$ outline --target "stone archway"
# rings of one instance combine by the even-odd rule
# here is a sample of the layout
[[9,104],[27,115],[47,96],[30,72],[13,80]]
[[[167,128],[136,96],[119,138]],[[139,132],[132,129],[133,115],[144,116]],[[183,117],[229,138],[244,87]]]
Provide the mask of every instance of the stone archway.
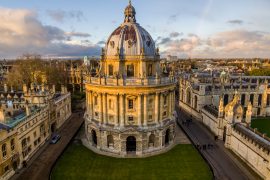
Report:
[[155,135],[153,134],[152,133],[149,137],[149,143],[148,144],[149,148],[156,146],[155,145]]
[[113,149],[114,147],[114,140],[112,135],[108,135],[107,138],[107,144],[108,148],[109,148]]
[[133,136],[129,136],[126,140],[126,149],[127,153],[137,152],[136,151],[136,138]]
[[165,145],[168,145],[170,141],[170,129],[168,129],[166,130],[165,139]]
[[95,130],[92,130],[91,133],[92,137],[92,141],[93,145],[97,146],[97,135]]

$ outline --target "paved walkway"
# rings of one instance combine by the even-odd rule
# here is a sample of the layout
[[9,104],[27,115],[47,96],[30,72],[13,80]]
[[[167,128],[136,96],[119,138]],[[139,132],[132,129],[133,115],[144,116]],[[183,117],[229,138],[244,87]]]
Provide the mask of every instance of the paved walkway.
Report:
[[184,133],[182,129],[177,125],[176,126],[175,135],[176,135],[175,139],[175,143],[178,144],[191,144],[190,140],[188,138]]
[[58,133],[61,135],[61,138],[57,144],[49,144],[49,142],[46,143],[35,155],[29,163],[28,161],[28,167],[20,170],[18,174],[16,174],[10,179],[14,180],[18,179],[19,180],[48,180],[50,176],[50,171],[54,164],[65,149],[71,140],[79,129],[83,122],[82,112],[80,113],[74,113],[69,120],[67,120]]
[[260,179],[258,175],[257,175],[244,165],[231,154],[224,146],[224,142],[219,140],[217,141],[214,140],[214,136],[198,121],[194,120],[188,125],[183,125],[182,122],[190,118],[187,113],[182,111],[181,112],[179,108],[175,108],[178,114],[178,123],[187,134],[190,138],[194,144],[201,144],[199,145],[207,144],[211,144],[215,146],[206,150],[200,150],[201,154],[204,156],[211,166],[214,172],[215,179],[226,180],[246,180],[251,179],[253,180]]

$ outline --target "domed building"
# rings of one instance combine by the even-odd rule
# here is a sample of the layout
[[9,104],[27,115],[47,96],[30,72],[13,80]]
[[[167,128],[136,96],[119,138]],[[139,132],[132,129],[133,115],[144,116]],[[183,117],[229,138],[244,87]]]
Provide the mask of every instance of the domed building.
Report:
[[158,48],[155,47],[155,43],[149,33],[136,22],[136,12],[130,1],[125,10],[125,17],[124,21],[110,36],[102,52],[100,64],[100,69],[97,76],[88,75],[86,79],[86,99],[85,128],[87,140],[84,144],[88,147],[97,152],[103,154],[124,157],[131,154],[141,157],[160,153],[173,144],[175,135],[175,119],[173,115],[175,102],[175,80],[172,74],[168,77],[163,76],[160,69],[160,57]]

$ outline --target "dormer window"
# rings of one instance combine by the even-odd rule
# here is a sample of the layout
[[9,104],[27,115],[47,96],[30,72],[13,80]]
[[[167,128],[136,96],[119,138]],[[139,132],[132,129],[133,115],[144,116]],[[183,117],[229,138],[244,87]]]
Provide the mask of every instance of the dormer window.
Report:
[[110,72],[108,72],[109,76],[113,76],[113,65],[109,65],[108,67],[108,71]]
[[134,66],[132,63],[131,65],[127,65],[127,77],[134,77]]
[[134,107],[134,101],[132,100],[128,100],[128,109],[133,109]]

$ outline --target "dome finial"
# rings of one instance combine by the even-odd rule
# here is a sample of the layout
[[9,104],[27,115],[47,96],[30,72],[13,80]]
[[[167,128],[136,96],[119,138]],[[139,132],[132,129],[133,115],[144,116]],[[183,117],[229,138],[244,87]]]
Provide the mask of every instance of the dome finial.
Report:
[[129,4],[125,9],[125,22],[136,22],[136,18],[135,17],[136,13],[135,9],[132,5],[132,4],[131,0],[129,0]]

